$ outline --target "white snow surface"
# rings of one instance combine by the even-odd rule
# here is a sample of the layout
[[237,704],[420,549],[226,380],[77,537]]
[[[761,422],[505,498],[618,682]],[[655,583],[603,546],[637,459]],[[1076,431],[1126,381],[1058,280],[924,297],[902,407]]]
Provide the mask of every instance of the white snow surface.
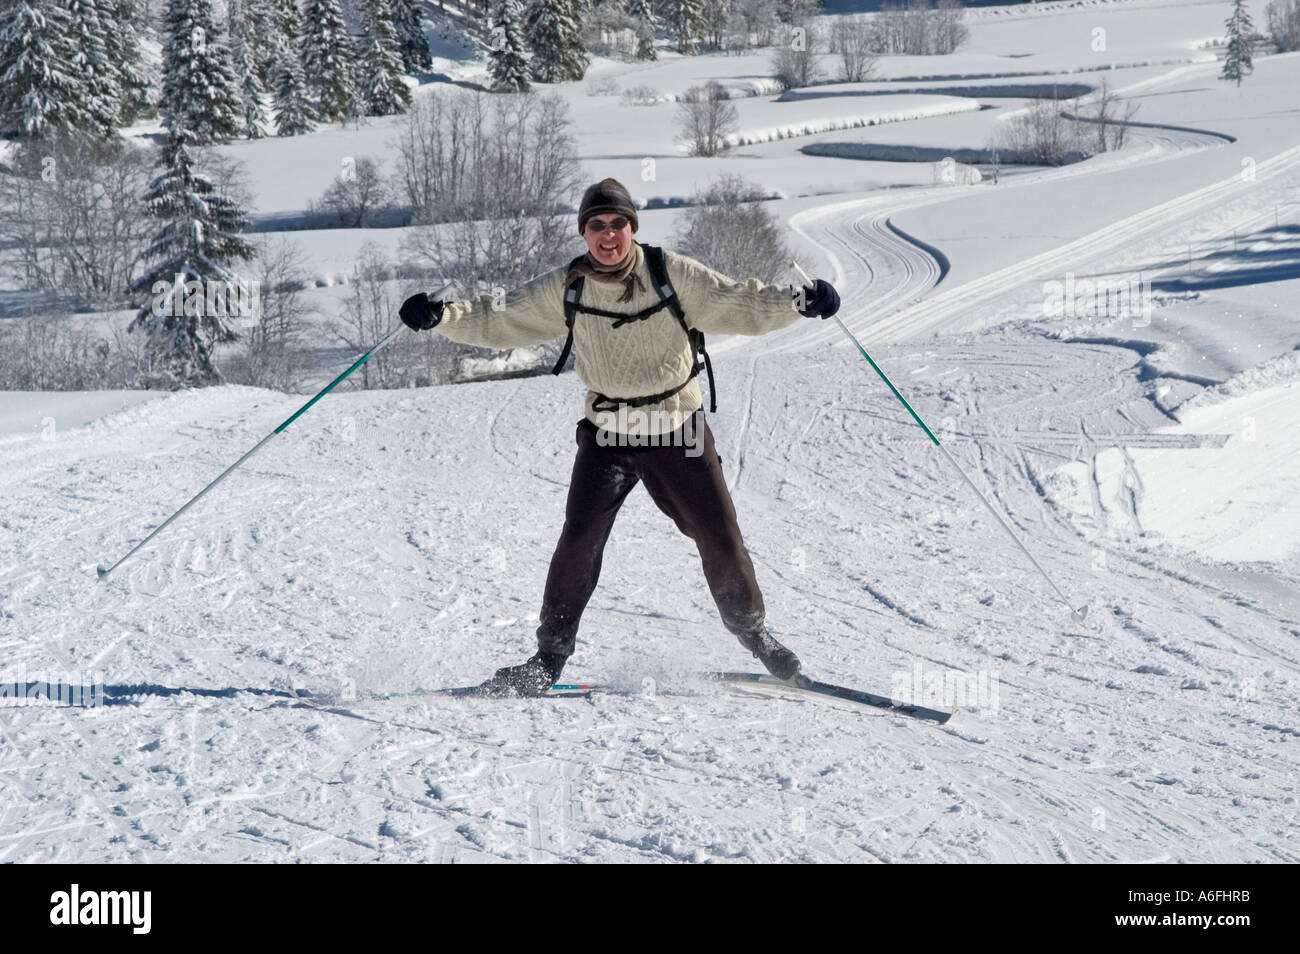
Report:
[[[798,652],[813,677],[888,695],[919,680],[987,686],[942,728],[894,713],[718,689],[697,674],[757,667],[718,620],[692,543],[637,489],[619,514],[565,679],[610,687],[586,700],[366,700],[370,693],[474,683],[531,653],[546,569],[561,525],[583,389],[572,373],[394,392],[341,390],[326,397],[101,583],[96,576],[308,399],[234,385],[179,393],[0,393],[0,628],[8,682],[102,685],[104,706],[0,705],[0,861],[865,862],[1295,862],[1300,615],[1295,489],[1299,484],[1300,127],[1295,123],[1300,55],[1262,56],[1241,89],[1219,81],[1202,42],[1222,34],[1223,3],[1122,0],[971,10],[972,44],[951,57],[887,57],[884,76],[1091,81],[1100,70],[1142,104],[1130,146],[1062,169],[1009,170],[996,185],[932,186],[931,165],[805,156],[805,142],[975,146],[1023,99],[980,99],[995,108],[761,142],[714,160],[677,158],[664,138],[675,104],[634,107],[566,85],[587,172],[621,177],[640,199],[685,197],[719,171],[740,171],[770,194],[802,265],[840,288],[843,320],[1056,582],[1089,613],[1077,622],[833,322],[807,319],[770,336],[710,340],[720,392],[712,427],[775,634]],[[655,64],[598,63],[592,71],[675,95],[711,77],[738,91],[743,130],[966,101],[957,93],[857,96],[872,83],[778,104],[764,86],[766,56],[667,57]],[[303,211],[349,155],[389,157],[382,123],[224,147],[249,163],[259,214]],[[1134,276],[1151,282],[1145,315],[1047,312],[1044,283]],[[403,229],[298,232],[328,303],[363,240],[400,254]],[[642,214],[639,239],[666,243],[679,213],[665,208]],[[445,60],[436,70],[470,80],[483,62]],[[295,705],[295,689],[327,702],[325,709]],[[1089,49],[1094,26],[1106,27],[1106,51]],[[640,178],[643,157],[658,157],[654,182]]]

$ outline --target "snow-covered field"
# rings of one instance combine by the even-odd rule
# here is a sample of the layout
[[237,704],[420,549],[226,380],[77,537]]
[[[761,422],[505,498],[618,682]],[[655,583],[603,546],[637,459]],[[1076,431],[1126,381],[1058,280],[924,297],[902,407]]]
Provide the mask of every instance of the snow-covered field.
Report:
[[[0,859],[7,861],[698,861],[1295,862],[1300,650],[1299,482],[1300,54],[1261,58],[1241,89],[1223,82],[1201,41],[1221,35],[1227,4],[1128,0],[971,10],[972,43],[954,56],[887,59],[886,80],[778,103],[770,93],[736,100],[744,131],[965,100],[917,91],[918,78],[1092,81],[1098,66],[1142,105],[1125,151],[967,186],[933,185],[930,165],[819,157],[798,151],[811,142],[977,147],[1021,98],[990,97],[991,109],[772,139],[712,160],[678,157],[664,139],[675,104],[633,107],[571,87],[577,141],[590,177],[619,176],[640,199],[686,197],[719,171],[738,171],[770,191],[802,264],[841,289],[844,320],[1056,581],[1091,612],[1078,623],[833,324],[809,319],[763,338],[710,341],[720,393],[712,425],[775,633],[799,653],[813,677],[885,694],[938,681],[978,689],[945,727],[885,712],[717,689],[698,673],[757,666],[718,622],[692,546],[640,491],[624,505],[566,677],[613,688],[586,700],[364,702],[351,695],[475,682],[530,653],[546,568],[561,525],[582,389],[573,374],[405,391],[332,393],[102,584],[95,576],[306,400],[242,386],[173,393],[0,393],[0,630],[8,682],[64,679],[102,691],[100,707],[0,707]],[[386,157],[384,122],[224,148],[250,164],[259,213],[294,213],[322,192],[344,156]],[[593,72],[674,95],[712,77],[740,90],[765,75],[766,57],[668,57],[654,65],[600,64]],[[370,239],[397,253],[404,229],[296,232],[324,284]],[[1141,313],[1096,312],[1097,288],[1138,278]],[[641,215],[641,240],[667,241],[679,213],[664,208]],[[293,686],[334,700],[327,710],[295,706]],[[1073,291],[1068,313],[1047,306],[1057,282]],[[481,66],[446,61],[438,71],[469,80]],[[654,182],[639,176],[645,156],[657,157]]]

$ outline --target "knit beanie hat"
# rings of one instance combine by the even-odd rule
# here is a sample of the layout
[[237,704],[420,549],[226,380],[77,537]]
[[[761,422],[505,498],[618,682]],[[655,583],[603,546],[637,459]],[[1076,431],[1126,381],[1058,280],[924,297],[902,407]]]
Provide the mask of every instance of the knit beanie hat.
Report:
[[638,224],[637,213],[629,192],[620,182],[612,178],[607,178],[588,187],[583,196],[579,210],[579,229],[584,230],[588,219],[603,212],[621,215],[630,220],[633,232],[637,232]]

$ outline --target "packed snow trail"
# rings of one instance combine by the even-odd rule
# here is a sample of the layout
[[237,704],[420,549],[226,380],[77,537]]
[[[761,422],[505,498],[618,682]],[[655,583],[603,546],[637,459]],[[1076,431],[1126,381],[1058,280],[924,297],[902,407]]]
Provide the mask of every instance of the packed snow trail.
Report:
[[[1133,127],[1129,147],[1117,153],[1103,153],[1084,163],[1009,177],[998,185],[923,188],[810,207],[793,215],[788,222],[807,248],[818,250],[818,261],[802,263],[838,286],[846,303],[840,317],[866,342],[920,339],[941,330],[965,330],[997,317],[1015,316],[1041,306],[1041,281],[1061,278],[1067,271],[1085,274],[1101,260],[1133,262],[1135,255],[1168,243],[1168,235],[1202,224],[1210,213],[1228,203],[1241,200],[1273,206],[1260,195],[1291,180],[1300,164],[1300,145],[1251,164],[1248,176],[1234,157],[1217,163],[1226,175],[1211,184],[1182,193],[1156,206],[1143,208],[1139,199],[1128,198],[1123,182],[1151,167],[1234,142],[1229,134],[1151,121]],[[1000,233],[981,207],[1024,201],[1026,215],[1044,218],[1042,209],[1069,208],[1066,199],[1087,183],[1094,184],[1080,195],[1089,208],[1134,208],[1133,214],[1108,222],[1083,236],[1030,255],[1002,252],[1012,263],[990,270],[980,263],[999,259],[982,248],[979,262],[963,253],[960,277],[949,276],[951,262],[931,223],[942,220],[949,231],[962,229],[954,223],[986,223],[978,234]],[[843,342],[843,335],[830,323],[817,334],[793,328],[753,341],[734,337],[711,346],[716,353],[749,350],[794,352]],[[1202,82],[1209,68],[1198,64],[1119,89],[1130,94]],[[1266,66],[1278,76],[1294,74],[1294,61]],[[906,213],[918,210],[929,212],[912,227]],[[1088,195],[1108,197],[1106,205],[1085,202]],[[1096,220],[1113,219],[1113,213],[1091,213]],[[1251,150],[1243,143],[1233,154],[1246,156]],[[1251,220],[1248,212],[1235,221],[1243,226]]]
[[[89,710],[41,707],[0,710],[7,765],[4,860],[926,860],[1298,860],[1287,831],[1300,607],[1293,593],[1246,571],[1227,578],[1184,557],[1111,539],[1033,490],[1058,460],[1042,434],[1115,432],[1154,412],[1115,348],[1061,345],[1010,329],[922,350],[883,348],[879,354],[923,402],[948,406],[946,443],[1003,504],[1029,540],[1056,539],[1042,558],[1093,602],[1097,628],[1076,626],[953,478],[889,393],[864,386],[860,358],[826,352],[793,366],[782,356],[718,360],[725,393],[755,400],[722,400],[715,427],[725,465],[746,462],[734,496],[774,624],[822,679],[884,693],[913,674],[997,673],[997,706],[952,729],[799,702],[742,698],[692,681],[701,668],[739,669],[747,657],[717,621],[690,544],[636,492],[616,525],[571,668],[573,678],[626,686],[630,695],[574,700],[388,704],[363,718],[291,708],[274,691],[293,684],[374,691],[469,683],[529,652],[547,559],[559,528],[580,390],[571,375],[416,391],[332,394],[252,464],[100,585],[92,569],[103,553],[135,538],[301,401],[241,387],[178,393],[90,426],[5,443],[2,613],[11,666],[102,673],[122,703]],[[1060,405],[1043,409],[1034,397],[1055,387]]]

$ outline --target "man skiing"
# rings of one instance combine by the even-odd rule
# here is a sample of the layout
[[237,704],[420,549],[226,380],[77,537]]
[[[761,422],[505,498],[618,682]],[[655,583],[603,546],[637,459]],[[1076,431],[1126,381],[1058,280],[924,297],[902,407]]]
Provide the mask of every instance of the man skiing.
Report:
[[704,414],[699,384],[697,351],[703,352],[703,333],[758,335],[790,325],[802,315],[829,317],[839,309],[839,295],[824,279],[801,290],[751,279],[740,284],[691,258],[633,241],[639,220],[629,192],[616,180],[607,178],[585,190],[579,209],[578,230],[588,244],[586,254],[507,293],[503,303],[485,294],[474,301],[435,301],[422,292],[404,301],[400,318],[414,330],[436,329],[451,341],[497,349],[532,346],[569,335],[556,372],[576,341],[575,371],[589,390],[576,434],[577,450],[567,499],[565,523],[550,563],[537,632],[538,652],[521,665],[502,668],[482,688],[493,695],[538,695],[553,686],[574,648],[580,618],[597,584],[603,551],[619,508],[638,482],[643,483],[654,501],[698,547],[705,576],[725,627],[779,679],[792,679],[801,668],[797,656],[766,631],[764,604]]

